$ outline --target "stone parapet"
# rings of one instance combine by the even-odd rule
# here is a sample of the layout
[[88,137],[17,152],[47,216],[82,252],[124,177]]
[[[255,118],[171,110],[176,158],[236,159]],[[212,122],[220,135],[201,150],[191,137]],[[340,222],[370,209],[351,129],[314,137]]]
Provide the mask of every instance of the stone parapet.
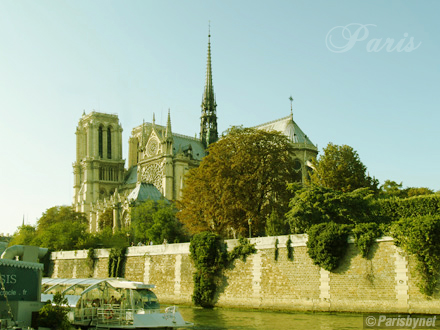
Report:
[[[423,313],[440,313],[440,294],[436,293],[428,299],[419,292],[417,285],[419,278],[415,269],[415,260],[396,248],[391,237],[381,237],[373,247],[370,259],[362,258],[354,243],[353,239],[349,237],[349,246],[340,266],[333,272],[329,272],[314,265],[307,252],[307,235],[291,235],[287,236],[253,238],[249,241],[257,247],[257,253],[248,257],[246,261],[236,260],[233,266],[224,270],[222,279],[219,284],[217,306],[300,311],[372,312]],[[126,254],[125,278],[155,284],[155,292],[162,303],[190,304],[194,286],[193,281],[194,266],[189,255],[189,243],[129,247]],[[108,265],[109,249],[97,249],[92,269],[87,258],[87,250],[75,251],[64,251],[52,253],[52,277],[108,277]],[[293,259],[289,259],[286,245],[290,236]],[[238,244],[238,240],[227,240],[228,250],[231,250]],[[275,258],[275,243],[278,239],[276,256]]]

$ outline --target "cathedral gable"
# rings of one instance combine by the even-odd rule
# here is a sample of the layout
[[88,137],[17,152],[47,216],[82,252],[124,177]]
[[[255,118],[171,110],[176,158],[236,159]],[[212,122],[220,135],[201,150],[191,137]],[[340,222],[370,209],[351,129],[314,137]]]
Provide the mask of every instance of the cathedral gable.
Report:
[[144,157],[147,158],[154,157],[162,153],[162,149],[161,145],[160,140],[155,131],[153,130],[145,146],[144,150]]

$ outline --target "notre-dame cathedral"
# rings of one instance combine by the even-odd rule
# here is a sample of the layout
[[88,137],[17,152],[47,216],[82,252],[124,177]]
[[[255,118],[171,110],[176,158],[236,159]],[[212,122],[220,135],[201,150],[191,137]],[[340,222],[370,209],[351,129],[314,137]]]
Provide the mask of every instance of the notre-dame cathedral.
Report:
[[[126,170],[122,152],[122,128],[117,115],[95,112],[83,114],[79,121],[76,132],[76,160],[73,165],[74,175],[74,195],[73,206],[76,211],[83,212],[89,217],[89,231],[94,232],[99,230],[99,217],[106,211],[113,210],[113,229],[130,227],[130,208],[135,204],[149,199],[158,200],[164,198],[168,200],[179,200],[185,183],[185,174],[191,169],[198,166],[205,155],[207,147],[218,139],[216,107],[217,107],[212,80],[210,35],[208,37],[208,46],[206,80],[201,108],[200,137],[196,138],[172,132],[171,116],[169,111],[166,126],[156,125],[154,115],[151,123],[144,123],[132,129],[128,152],[128,166]],[[286,135],[295,147],[294,165],[298,175],[297,180],[302,181],[306,178],[308,162],[317,156],[318,151],[316,147],[293,120],[292,108],[289,116],[256,126],[257,129],[274,130],[279,131]]]

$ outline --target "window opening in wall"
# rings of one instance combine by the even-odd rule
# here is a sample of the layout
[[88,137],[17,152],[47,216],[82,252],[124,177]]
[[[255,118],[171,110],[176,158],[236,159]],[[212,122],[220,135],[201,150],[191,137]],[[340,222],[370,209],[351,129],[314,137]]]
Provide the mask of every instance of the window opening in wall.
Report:
[[98,147],[99,153],[99,157],[103,158],[103,127],[101,126],[99,127],[98,136],[98,142],[99,146]]
[[107,158],[110,159],[112,158],[112,149],[111,132],[111,127],[108,127],[107,132]]

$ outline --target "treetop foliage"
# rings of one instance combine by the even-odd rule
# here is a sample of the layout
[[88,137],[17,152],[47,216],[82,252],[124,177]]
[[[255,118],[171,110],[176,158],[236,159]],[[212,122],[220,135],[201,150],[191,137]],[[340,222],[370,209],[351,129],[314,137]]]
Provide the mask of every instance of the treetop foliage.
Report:
[[188,227],[191,233],[196,233],[208,230],[227,237],[231,229],[239,236],[248,236],[249,226],[251,220],[252,232],[256,235],[264,235],[266,219],[274,210],[281,218],[287,211],[291,195],[286,192],[287,184],[292,182],[294,175],[292,155],[293,148],[287,137],[278,132],[259,130],[251,128],[232,127],[221,139],[209,147],[208,154],[202,161],[199,167],[191,170],[188,175],[181,202],[178,204],[181,210],[178,214],[179,219]]
[[34,245],[48,248],[51,250],[70,250],[83,248],[84,239],[84,235],[87,231],[88,222],[83,213],[75,212],[70,206],[55,206],[47,210],[37,222],[36,227],[28,225],[21,226],[15,234],[13,239],[10,244],[13,245],[17,244],[30,245]]
[[389,198],[393,197],[400,198],[405,198],[417,196],[434,194],[434,191],[428,188],[424,187],[414,187],[402,188],[403,184],[402,182],[398,184],[394,181],[390,180],[386,180],[380,188],[380,197],[385,198]]
[[370,177],[366,172],[366,167],[361,161],[357,152],[351,147],[347,145],[340,146],[330,143],[324,148],[324,152],[318,159],[313,161],[314,170],[310,175],[310,183],[344,192],[349,192],[361,188],[369,188],[374,191],[377,191],[378,183],[376,179]]
[[291,185],[290,188],[295,194],[290,203],[291,208],[287,215],[290,227],[292,233],[304,233],[313,225],[330,222],[330,221],[341,224],[352,224],[366,222],[371,222],[374,217],[373,196],[372,191],[367,188],[362,188],[351,192],[345,193],[321,186],[305,186]]
[[165,239],[170,243],[186,241],[187,236],[183,227],[176,217],[177,210],[174,205],[164,200],[158,201],[148,200],[132,208],[131,213],[131,229],[134,236],[134,243],[141,242],[147,243],[150,241],[156,244],[162,244]]

